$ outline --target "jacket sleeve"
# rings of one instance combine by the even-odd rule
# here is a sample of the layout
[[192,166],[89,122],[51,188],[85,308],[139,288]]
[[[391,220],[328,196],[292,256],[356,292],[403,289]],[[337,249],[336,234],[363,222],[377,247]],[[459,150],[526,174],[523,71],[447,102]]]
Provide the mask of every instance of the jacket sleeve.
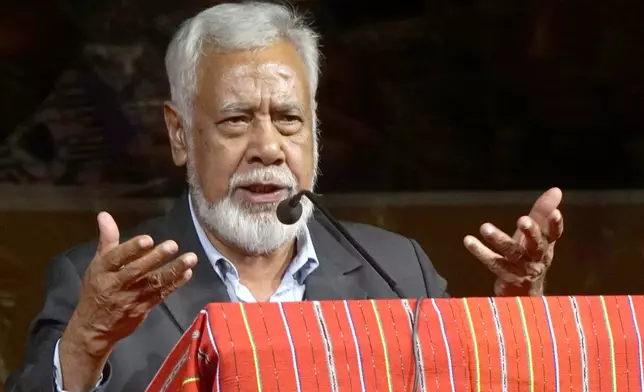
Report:
[[[81,278],[68,257],[63,255],[56,258],[48,265],[46,274],[45,301],[42,309],[31,324],[28,336],[25,362],[19,369],[9,376],[5,388],[6,392],[32,392],[57,391],[55,380],[54,354],[56,346],[77,304],[81,289]],[[101,391],[107,383],[110,372],[108,364],[104,370],[100,386],[96,391]]]
[[450,297],[446,290],[447,290],[447,281],[438,273],[427,255],[416,240],[411,240],[413,246],[422,272],[428,299],[429,298],[448,298]]

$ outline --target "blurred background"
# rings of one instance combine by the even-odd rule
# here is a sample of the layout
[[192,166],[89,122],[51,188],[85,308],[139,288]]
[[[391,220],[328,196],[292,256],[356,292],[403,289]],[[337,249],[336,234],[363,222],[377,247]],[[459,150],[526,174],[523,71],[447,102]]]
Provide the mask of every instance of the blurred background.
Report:
[[[548,282],[548,294],[601,294],[644,293],[644,66],[644,3],[637,0],[615,0],[611,2],[543,0],[408,0],[388,3],[365,0],[301,0],[290,2],[309,14],[323,38],[323,72],[318,96],[322,133],[320,189],[338,217],[374,224],[418,239],[448,282],[453,296],[486,296],[492,293],[492,276],[462,248],[462,236],[475,233],[482,222],[489,221],[512,233],[517,217],[526,214],[539,193],[554,185],[563,188],[566,232],[558,247]],[[161,107],[169,92],[162,60],[168,41],[181,21],[218,1],[118,0],[5,0],[0,15],[0,392],[7,373],[22,361],[27,326],[42,304],[44,266],[55,254],[96,235],[94,213],[107,208],[124,229],[167,209],[184,185],[184,172],[172,166]]]

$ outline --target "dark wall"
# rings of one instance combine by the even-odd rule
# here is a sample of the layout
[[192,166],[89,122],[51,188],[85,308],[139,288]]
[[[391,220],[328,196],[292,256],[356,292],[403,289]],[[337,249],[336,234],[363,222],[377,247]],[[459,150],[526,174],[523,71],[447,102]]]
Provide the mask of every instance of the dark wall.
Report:
[[[556,184],[567,189],[637,188],[644,186],[644,116],[644,4],[640,1],[587,2],[575,1],[438,1],[387,3],[332,1],[297,1],[300,8],[309,12],[323,36],[323,73],[319,96],[323,149],[321,187],[325,192],[460,189],[540,189]],[[0,182],[75,185],[125,183],[142,184],[148,194],[174,195],[182,182],[182,171],[171,167],[160,104],[168,96],[162,58],[170,35],[182,19],[213,2],[194,0],[180,3],[167,1],[65,1],[33,6],[28,2],[14,2],[3,12],[0,39]]]

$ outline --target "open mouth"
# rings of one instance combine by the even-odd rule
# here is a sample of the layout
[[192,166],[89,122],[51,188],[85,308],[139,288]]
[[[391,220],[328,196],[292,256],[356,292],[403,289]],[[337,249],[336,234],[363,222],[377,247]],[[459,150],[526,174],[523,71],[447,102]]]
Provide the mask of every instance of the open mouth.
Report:
[[261,194],[268,194],[276,192],[285,188],[274,184],[250,184],[250,185],[239,187],[242,189],[252,193]]
[[257,183],[241,186],[238,188],[240,196],[248,202],[253,203],[277,203],[288,197],[288,188],[286,187],[275,184]]

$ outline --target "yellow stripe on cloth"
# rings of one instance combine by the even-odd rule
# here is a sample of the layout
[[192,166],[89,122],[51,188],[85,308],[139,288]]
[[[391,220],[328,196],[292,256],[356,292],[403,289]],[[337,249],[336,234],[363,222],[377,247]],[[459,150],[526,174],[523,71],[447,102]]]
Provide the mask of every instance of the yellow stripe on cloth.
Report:
[[530,391],[534,392],[535,388],[534,377],[534,366],[532,356],[532,350],[530,337],[527,325],[527,321],[525,315],[524,309],[520,298],[516,297],[516,302],[520,313],[524,335],[527,351],[529,378]]
[[388,350],[386,342],[383,328],[379,313],[377,307],[375,300],[370,300],[372,305],[376,319],[380,337],[384,355],[387,379],[388,383],[388,387],[390,392],[394,392],[392,379],[391,374],[391,370],[388,355]]
[[614,339],[609,319],[608,311],[606,305],[605,300],[603,296],[599,296],[601,304],[609,340],[609,344],[611,365],[612,386],[612,390],[615,392],[617,391],[616,362],[614,344]]
[[262,385],[260,371],[258,354],[255,342],[254,341],[252,333],[247,316],[244,305],[244,303],[240,303],[241,314],[243,319],[244,324],[248,335],[252,350],[253,354],[254,362],[258,392],[262,392]]
[[476,387],[477,392],[481,392],[481,384],[480,363],[477,343],[478,343],[474,326],[468,305],[467,299],[463,298],[464,309],[466,313],[467,318],[472,336],[472,340],[474,352],[475,359],[476,375]]
[[182,387],[190,383],[197,382],[199,379],[199,377],[191,377],[184,379],[182,382]]

